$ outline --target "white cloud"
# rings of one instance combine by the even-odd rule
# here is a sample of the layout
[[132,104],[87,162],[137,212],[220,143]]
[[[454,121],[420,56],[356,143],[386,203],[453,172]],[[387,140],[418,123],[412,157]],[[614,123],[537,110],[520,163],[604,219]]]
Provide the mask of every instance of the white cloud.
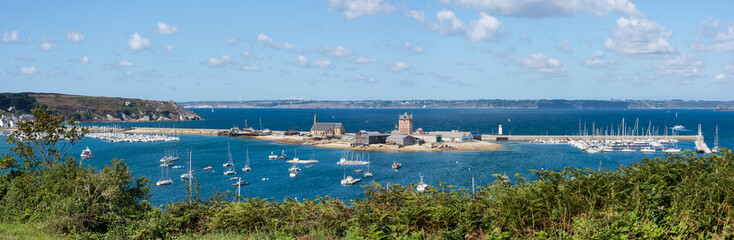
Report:
[[428,19],[423,11],[417,10],[412,10],[407,12],[406,15],[414,19],[431,30],[436,31],[443,35],[449,35],[462,34],[470,41],[474,42],[485,41],[493,41],[499,39],[500,35],[498,31],[502,28],[501,22],[495,18],[485,13],[480,13],[477,20],[470,22],[469,29],[465,26],[464,22],[459,19],[454,12],[445,9],[440,11],[436,14],[436,23]]
[[656,66],[666,75],[673,77],[678,78],[678,80],[686,80],[682,83],[688,83],[688,79],[695,78],[700,76],[699,68],[705,67],[703,63],[697,56],[693,55],[677,55],[661,60]]
[[725,83],[724,82],[724,81],[727,77],[723,74],[718,74],[716,75],[715,75],[714,79],[711,80],[710,83],[717,84]]
[[333,64],[330,60],[325,58],[321,60],[313,61],[309,62],[307,58],[303,56],[299,56],[298,55],[296,64],[303,67],[309,67],[324,68],[329,67]]
[[352,55],[352,53],[350,50],[340,46],[336,48],[324,47],[320,48],[320,51],[322,55],[330,57],[334,57],[341,58],[348,57]]
[[19,32],[18,30],[15,30],[10,33],[7,32],[9,31],[5,31],[2,38],[3,42],[18,42],[20,41]]
[[373,77],[369,77],[359,74],[361,75],[356,75],[354,78],[355,80],[360,81],[366,83],[375,83],[378,81]]
[[636,55],[667,54],[676,52],[674,46],[666,40],[672,36],[672,31],[669,31],[663,26],[654,21],[643,19],[620,17],[617,21],[617,28],[613,33],[612,38],[606,40],[605,45],[606,48],[625,54]]
[[408,42],[404,42],[403,47],[404,45],[403,49],[407,52],[410,52],[420,54],[424,53],[424,48],[419,46],[416,46]]
[[387,68],[388,71],[397,72],[401,72],[403,71],[411,68],[412,67],[403,62],[399,62],[399,61],[391,65]]
[[153,31],[155,32],[153,33],[164,34],[173,34],[179,31],[177,26],[172,26],[162,22],[158,22],[156,26],[157,26],[157,29]]
[[71,31],[67,31],[67,40],[74,42],[79,42],[84,41],[86,37],[85,35],[78,32]]
[[167,45],[166,47],[167,53],[171,54],[170,53],[175,49],[175,46],[171,45]]
[[250,65],[243,65],[242,68],[243,70],[248,71],[260,71],[261,69],[259,67]]
[[292,50],[296,48],[292,45],[286,42],[282,44],[275,43],[275,41],[267,36],[267,35],[260,33],[257,37],[257,41],[261,43],[263,46],[272,48],[276,49],[287,50]]
[[361,64],[374,63],[379,61],[380,60],[376,57],[369,58],[361,56],[359,57],[351,57],[350,60],[355,63]]
[[[730,52],[734,50],[734,26],[729,26],[725,31],[721,32],[717,32],[713,34],[705,34],[699,35],[695,41],[691,44],[691,48],[698,51]],[[711,27],[717,29],[719,24],[717,20]],[[706,42],[702,41],[706,39]]]
[[589,54],[589,58],[586,61],[586,65],[591,68],[601,68],[618,69],[619,65],[617,61],[616,60],[610,61],[605,60],[605,54],[598,50]]
[[560,77],[566,75],[566,71],[563,67],[561,63],[557,59],[551,58],[541,53],[537,53],[535,54],[531,54],[527,57],[520,60],[520,64],[525,67],[536,71],[544,75],[554,77]]
[[499,37],[498,31],[502,26],[501,22],[495,18],[486,14],[486,13],[481,12],[478,20],[471,22],[470,26],[471,31],[467,32],[467,39],[472,42],[489,41],[497,40]]
[[124,61],[119,61],[118,64],[119,67],[131,67],[135,65],[131,62],[127,61],[122,60]]
[[35,61],[35,59],[26,55],[18,54],[17,54],[15,58],[16,60],[23,61]]
[[298,56],[297,60],[297,64],[300,66],[306,66],[308,65],[308,61],[306,57],[302,56]]
[[332,62],[328,59],[324,59],[322,60],[314,61],[310,63],[310,67],[311,66],[319,68],[323,68],[331,66]]
[[569,16],[584,12],[589,12],[597,16],[602,16],[606,15],[610,12],[615,12],[621,15],[628,16],[641,16],[642,14],[638,11],[633,3],[628,0],[526,0],[444,0],[447,2],[452,2],[462,7],[472,7],[481,11],[488,11],[493,14],[504,16],[538,18],[560,16]]
[[31,75],[39,73],[35,66],[30,66],[32,67],[20,67],[19,70],[20,74],[27,75]]
[[50,51],[55,49],[58,47],[53,38],[48,37],[43,39],[41,44],[38,47],[45,51]]
[[555,48],[559,51],[565,53],[570,53],[572,50],[571,40],[566,40],[562,42],[560,42],[558,43]]
[[89,57],[88,56],[85,56],[81,57],[78,61],[81,63],[89,63],[90,61]]
[[148,39],[144,38],[141,37],[139,33],[135,32],[128,41],[128,45],[133,52],[143,50],[148,48],[152,45],[151,44]]
[[168,76],[171,78],[175,78],[173,79],[177,78],[180,78],[181,76],[180,74],[172,73]]
[[207,59],[206,63],[210,66],[215,67],[230,63],[232,60],[228,55],[224,55],[224,54],[220,57],[211,57]]
[[67,75],[66,71],[62,70],[60,70],[52,69],[47,72],[47,76],[54,78],[58,77],[65,76]]
[[455,13],[449,10],[443,10],[436,13],[436,17],[438,21],[434,28],[442,34],[453,34],[464,30],[464,23],[456,17]]
[[226,44],[231,45],[233,45],[237,43],[237,40],[235,38],[227,37],[229,38],[225,38],[225,40]]
[[385,14],[390,13],[395,10],[394,6],[390,5],[388,1],[378,0],[328,0],[330,10],[336,10],[342,12],[342,16],[350,20],[358,17],[379,14]]
[[444,35],[449,35],[464,31],[464,24],[461,20],[456,17],[455,13],[449,10],[443,10],[439,11],[436,15],[437,22],[436,23],[426,18],[424,11],[414,10],[408,11],[407,15],[430,29],[438,32]]

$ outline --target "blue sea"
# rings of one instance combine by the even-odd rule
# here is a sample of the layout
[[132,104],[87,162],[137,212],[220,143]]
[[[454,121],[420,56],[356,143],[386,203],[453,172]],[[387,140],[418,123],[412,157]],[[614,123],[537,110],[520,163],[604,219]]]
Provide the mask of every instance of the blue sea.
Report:
[[[115,158],[122,159],[128,164],[134,175],[150,178],[153,191],[151,202],[157,205],[181,200],[186,193],[185,182],[178,178],[185,169],[168,169],[174,184],[155,187],[155,183],[162,175],[159,161],[167,147],[175,146],[181,159],[174,164],[186,166],[188,150],[192,151],[193,166],[202,197],[210,197],[216,192],[236,191],[229,176],[224,176],[222,164],[228,160],[227,146],[230,146],[238,176],[251,184],[241,187],[243,196],[281,200],[287,197],[301,199],[314,199],[319,196],[328,196],[346,200],[365,196],[362,186],[374,182],[407,185],[419,182],[421,175],[427,184],[438,187],[440,182],[470,189],[473,175],[477,185],[486,185],[497,179],[491,174],[507,174],[513,182],[516,174],[533,179],[530,169],[543,169],[561,170],[567,166],[597,169],[601,167],[611,169],[639,161],[644,157],[659,157],[663,154],[625,153],[610,153],[588,154],[566,144],[550,145],[503,141],[501,151],[476,152],[369,153],[372,176],[353,186],[339,185],[344,173],[361,178],[361,173],[352,173],[359,166],[348,166],[344,168],[336,163],[345,151],[340,149],[325,149],[302,145],[285,145],[274,142],[246,138],[182,135],[177,143],[113,143],[91,138],[82,140],[73,147],[71,156],[77,158],[82,149],[89,147],[97,157],[83,162],[99,169]],[[295,129],[305,131],[312,125],[315,113],[320,122],[342,122],[349,133],[360,130],[387,131],[394,129],[399,115],[406,112],[413,115],[415,128],[419,127],[426,131],[441,130],[454,130],[470,131],[475,134],[496,133],[498,124],[503,124],[504,134],[521,135],[573,135],[579,133],[579,123],[590,129],[593,123],[597,128],[618,127],[623,118],[629,128],[637,121],[642,129],[651,125],[661,134],[674,125],[682,125],[689,129],[680,133],[694,136],[700,123],[709,146],[713,146],[715,128],[718,124],[720,145],[729,148],[734,144],[734,112],[717,112],[710,110],[602,110],[570,109],[326,109],[213,109],[191,109],[206,120],[200,121],[140,123],[116,123],[121,126],[195,128],[226,128],[247,126],[277,130]],[[288,170],[292,165],[282,160],[268,160],[267,155],[284,151],[291,157],[296,154],[303,159],[310,159],[312,154],[320,161],[311,168],[301,167],[303,171],[295,178],[290,178]],[[252,171],[242,173],[248,149]],[[404,167],[396,172],[390,168],[393,161],[400,161]],[[1,144],[0,154],[8,153],[11,145]],[[693,142],[682,142],[680,148],[693,148]],[[205,166],[213,166],[213,171],[202,171]]]

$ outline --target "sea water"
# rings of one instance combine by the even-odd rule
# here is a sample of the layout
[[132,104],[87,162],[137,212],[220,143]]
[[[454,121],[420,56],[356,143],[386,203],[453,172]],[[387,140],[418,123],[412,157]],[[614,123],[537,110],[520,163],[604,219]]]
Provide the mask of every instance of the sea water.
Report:
[[[306,145],[287,145],[274,142],[246,138],[182,135],[179,142],[129,143],[113,143],[91,138],[79,141],[69,153],[78,160],[80,151],[89,146],[96,157],[82,162],[100,169],[114,158],[123,159],[135,176],[144,176],[150,179],[152,191],[151,202],[157,205],[181,200],[186,195],[185,182],[178,177],[187,170],[188,151],[192,151],[192,161],[195,179],[200,185],[201,197],[210,197],[216,192],[236,192],[237,187],[231,186],[233,176],[240,177],[251,184],[241,187],[242,196],[282,200],[283,198],[314,199],[319,196],[328,196],[346,200],[365,196],[362,186],[374,182],[407,185],[419,182],[422,175],[425,183],[435,187],[442,183],[470,189],[472,175],[477,185],[487,185],[497,179],[491,174],[506,174],[515,182],[514,173],[534,180],[530,169],[562,170],[566,166],[596,169],[600,167],[610,169],[640,161],[644,157],[661,157],[663,153],[624,153],[620,152],[588,154],[565,144],[550,145],[519,142],[503,142],[500,151],[384,153],[380,152],[364,153],[372,162],[370,169],[374,176],[370,178],[363,178],[361,173],[354,173],[355,168],[366,170],[366,166],[344,166],[335,164],[345,151],[341,149],[316,148]],[[312,125],[314,112],[320,122],[341,122],[349,133],[360,130],[387,131],[394,129],[399,114],[406,113],[413,114],[415,128],[422,127],[425,131],[444,130],[459,130],[477,133],[496,133],[498,124],[502,124],[504,134],[570,135],[579,133],[579,121],[591,128],[592,123],[598,128],[618,127],[624,117],[626,127],[632,127],[636,121],[646,129],[649,121],[662,135],[665,128],[683,124],[687,129],[680,134],[695,135],[700,122],[708,146],[713,147],[715,125],[719,127],[720,146],[731,147],[734,143],[734,112],[716,112],[709,110],[580,110],[559,109],[555,110],[520,109],[497,110],[493,109],[214,109],[192,109],[206,120],[198,121],[142,123],[119,123],[115,125],[124,126],[193,128],[219,128],[244,127],[246,118],[248,126],[258,129],[262,118],[262,127],[277,130],[295,129],[305,131]],[[305,168],[305,164],[298,164],[302,171],[294,178],[289,177],[288,168],[294,165],[283,160],[267,160],[268,154],[285,152],[290,158],[296,155],[302,159],[311,159],[313,155],[319,162],[312,168]],[[173,164],[180,165],[185,169],[168,169],[168,175],[175,181],[171,185],[155,186],[156,181],[167,174],[161,170],[159,159],[164,156],[166,149],[175,149],[181,159]],[[223,164],[228,161],[228,144],[231,151],[237,174],[225,177]],[[345,173],[364,181],[351,186],[339,185]],[[248,150],[252,172],[242,172]],[[390,168],[394,161],[402,162],[403,167],[396,172]],[[12,146],[4,144],[0,146],[0,154],[6,154]],[[693,142],[681,142],[680,148],[693,148]],[[214,167],[209,171],[202,171],[207,166]]]

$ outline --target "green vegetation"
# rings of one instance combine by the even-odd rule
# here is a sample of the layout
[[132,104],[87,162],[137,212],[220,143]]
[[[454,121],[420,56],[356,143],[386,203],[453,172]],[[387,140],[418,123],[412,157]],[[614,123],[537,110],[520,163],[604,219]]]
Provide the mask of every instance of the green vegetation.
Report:
[[[703,156],[690,152],[653,159],[644,158],[640,162],[610,170],[599,171],[569,167],[559,171],[532,171],[539,180],[529,181],[516,175],[516,182],[508,184],[500,174],[492,185],[479,187],[476,192],[445,185],[436,186],[421,194],[413,190],[415,186],[390,185],[389,189],[376,183],[365,186],[365,198],[351,200],[347,203],[327,197],[300,201],[290,199],[272,201],[256,198],[236,198],[231,194],[218,194],[208,199],[199,198],[197,184],[190,189],[190,194],[180,201],[160,208],[150,206],[146,200],[149,196],[146,178],[135,179],[123,161],[114,160],[102,170],[84,168],[71,158],[58,157],[39,168],[17,167],[0,176],[0,234],[15,236],[6,226],[23,226],[19,231],[33,231],[32,226],[42,226],[44,231],[73,238],[92,239],[229,239],[234,238],[265,239],[511,239],[732,239],[734,235],[734,155],[731,150],[725,150],[718,154]],[[28,130],[58,130],[59,124],[37,123],[48,127]],[[64,127],[62,133],[74,135],[78,133]]]
[[28,93],[9,93],[7,94],[0,94],[0,113],[7,111],[10,107],[14,107],[18,113],[28,113],[32,108],[36,106],[36,101],[34,97],[30,97]]
[[66,120],[73,118],[79,121],[89,122],[100,121],[131,121],[142,120],[146,121],[167,120],[171,119],[176,120],[200,120],[200,117],[189,110],[184,108],[172,101],[157,101],[136,99],[71,95],[48,93],[0,93],[0,113],[4,113],[12,106],[16,108],[10,113],[28,113],[35,107],[40,106],[47,107],[53,114],[66,116]]

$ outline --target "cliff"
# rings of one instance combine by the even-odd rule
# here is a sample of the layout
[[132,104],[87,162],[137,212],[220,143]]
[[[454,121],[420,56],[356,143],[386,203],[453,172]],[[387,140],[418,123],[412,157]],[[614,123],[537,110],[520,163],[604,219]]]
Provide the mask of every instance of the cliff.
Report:
[[77,121],[88,122],[137,122],[203,120],[200,116],[172,101],[160,101],[124,98],[86,96],[58,94],[51,93],[5,93],[0,96],[13,96],[19,98],[24,96],[36,103],[16,109],[13,111],[22,112],[28,112],[30,108],[39,105],[44,105],[50,107],[54,113],[62,114],[68,118],[74,117]]

